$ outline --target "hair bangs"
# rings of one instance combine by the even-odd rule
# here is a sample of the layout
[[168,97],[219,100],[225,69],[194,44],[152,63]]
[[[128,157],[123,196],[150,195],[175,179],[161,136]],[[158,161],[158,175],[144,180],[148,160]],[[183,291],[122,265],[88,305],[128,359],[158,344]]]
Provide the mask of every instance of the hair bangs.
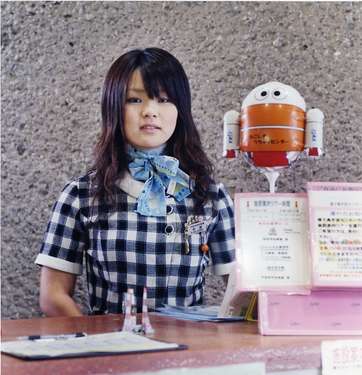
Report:
[[171,75],[165,74],[164,70],[159,69],[154,64],[146,66],[140,67],[140,70],[143,81],[144,86],[147,94],[151,99],[160,97],[162,92],[166,93],[168,97],[172,102],[176,102],[176,95],[175,84],[171,78],[170,80]]

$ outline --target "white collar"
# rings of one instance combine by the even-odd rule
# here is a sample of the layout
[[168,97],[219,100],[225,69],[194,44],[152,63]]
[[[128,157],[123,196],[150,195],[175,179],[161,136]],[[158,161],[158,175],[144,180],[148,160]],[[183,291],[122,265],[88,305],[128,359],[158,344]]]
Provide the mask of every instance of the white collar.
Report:
[[144,182],[140,181],[134,179],[128,171],[126,171],[123,178],[120,180],[118,180],[118,185],[120,189],[127,193],[129,195],[135,198],[138,198],[143,189],[144,185]]
[[[141,193],[144,187],[145,182],[141,181],[135,180],[132,176],[128,171],[126,171],[123,178],[117,181],[119,188],[126,193],[131,196],[137,199]],[[168,187],[167,190],[167,194],[173,195],[176,184],[173,182],[171,182]]]

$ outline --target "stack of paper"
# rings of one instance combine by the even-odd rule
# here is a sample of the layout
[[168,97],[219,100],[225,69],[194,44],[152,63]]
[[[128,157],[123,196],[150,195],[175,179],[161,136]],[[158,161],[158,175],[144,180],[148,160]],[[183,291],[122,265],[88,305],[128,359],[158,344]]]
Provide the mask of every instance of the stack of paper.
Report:
[[220,306],[194,306],[186,307],[176,306],[164,305],[164,307],[157,308],[156,312],[161,313],[159,314],[170,316],[178,319],[198,321],[211,321],[215,322],[232,321],[237,321],[244,320],[244,317],[241,316],[237,317],[218,317]]

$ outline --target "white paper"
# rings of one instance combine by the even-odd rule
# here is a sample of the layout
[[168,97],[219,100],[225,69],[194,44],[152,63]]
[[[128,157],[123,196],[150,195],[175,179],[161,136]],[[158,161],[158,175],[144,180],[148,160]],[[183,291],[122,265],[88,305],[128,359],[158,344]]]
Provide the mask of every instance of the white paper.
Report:
[[[347,191],[343,190],[344,184],[336,184],[335,189],[339,188],[339,191],[333,190],[329,191],[325,190],[308,190],[310,211],[311,248],[313,261],[314,281],[317,286],[362,286],[362,191]],[[327,185],[325,188],[333,189],[333,186]],[[351,185],[353,184],[346,184],[346,188]]]
[[321,345],[322,363],[322,375],[362,375],[362,340],[338,340],[336,341],[323,341]]
[[314,368],[316,369],[303,369],[286,371],[276,372],[268,372],[267,375],[320,375],[322,374],[321,369],[320,369]]
[[261,290],[286,289],[291,290],[309,287],[311,275],[308,259],[307,200],[305,196],[290,194],[237,194],[235,198],[236,202],[236,241],[239,261],[241,268],[241,283],[243,288],[247,290]]
[[245,319],[251,319],[247,315],[249,308],[253,309],[252,306],[252,301],[254,297],[255,293],[253,292],[246,292],[241,289],[241,271],[240,266],[236,261],[235,265],[229,275],[228,280],[227,287],[225,291],[223,300],[219,310],[218,317],[242,317]]
[[128,375],[179,375],[218,375],[222,374],[233,375],[265,375],[265,364],[260,362],[254,363],[239,364],[231,365],[211,367],[191,368],[168,369],[154,372],[139,372]]

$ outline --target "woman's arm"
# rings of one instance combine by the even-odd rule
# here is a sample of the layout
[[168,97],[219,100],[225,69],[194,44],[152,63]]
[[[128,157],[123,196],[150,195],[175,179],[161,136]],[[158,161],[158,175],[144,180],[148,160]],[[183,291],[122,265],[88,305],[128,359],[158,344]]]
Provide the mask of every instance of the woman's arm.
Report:
[[72,298],[75,286],[76,279],[76,275],[60,271],[43,266],[41,270],[40,291],[40,307],[43,313],[49,317],[60,316],[81,316],[82,314],[80,309]]

